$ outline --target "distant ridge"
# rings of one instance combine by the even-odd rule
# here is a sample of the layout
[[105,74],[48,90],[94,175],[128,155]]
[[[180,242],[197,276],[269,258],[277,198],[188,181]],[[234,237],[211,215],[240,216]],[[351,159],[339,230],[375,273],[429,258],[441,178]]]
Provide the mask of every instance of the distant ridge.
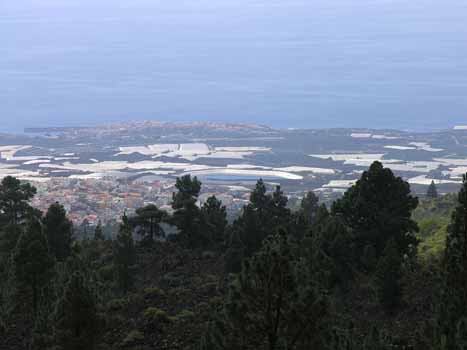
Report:
[[212,130],[237,131],[272,132],[270,131],[276,130],[266,125],[263,125],[251,123],[244,123],[204,122],[197,121],[189,122],[175,122],[153,121],[147,120],[149,121],[139,121],[119,122],[94,126],[58,127],[30,127],[24,128],[24,133],[62,133],[87,132],[91,132],[91,133],[104,131],[109,132],[117,132],[127,130],[133,130],[153,128],[176,129],[203,128]]
[[92,127],[27,127],[23,129],[25,133],[49,133],[66,132],[76,130],[89,129]]

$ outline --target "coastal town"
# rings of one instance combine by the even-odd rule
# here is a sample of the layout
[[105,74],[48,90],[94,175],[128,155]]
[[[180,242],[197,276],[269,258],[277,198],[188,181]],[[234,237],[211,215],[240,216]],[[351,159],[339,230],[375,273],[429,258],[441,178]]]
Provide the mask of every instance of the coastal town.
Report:
[[[160,180],[148,182],[144,181],[134,181],[116,180],[111,178],[103,179],[73,179],[62,177],[55,177],[46,182],[31,182],[37,189],[37,193],[32,202],[33,206],[45,213],[50,205],[58,201],[62,204],[69,214],[69,218],[78,226],[84,222],[94,227],[100,222],[104,224],[114,221],[126,212],[131,214],[138,208],[150,204],[156,204],[160,209],[171,212],[172,193],[175,191],[174,180]],[[203,191],[200,197],[200,205],[210,196],[215,195],[228,209],[232,216],[248,202],[249,194],[249,189],[241,186],[228,186],[208,185],[203,187]]]
[[138,208],[151,203],[170,213],[176,178],[188,174],[197,177],[203,184],[199,204],[213,194],[225,205],[230,218],[234,218],[248,201],[250,192],[259,178],[263,179],[270,188],[280,184],[292,205],[302,198],[307,191],[314,191],[323,203],[330,203],[337,198],[359,178],[362,172],[374,161],[380,162],[408,181],[416,194],[423,194],[432,180],[444,194],[457,191],[467,164],[467,129],[461,125],[451,129],[427,133],[406,132],[393,130],[349,129],[322,129],[286,130],[257,125],[214,123],[167,123],[150,121],[125,123],[97,127],[28,129],[24,134],[0,134],[0,177],[13,176],[32,183],[37,189],[33,205],[44,212],[55,200],[64,205],[70,217],[78,226],[84,222],[92,226],[114,221],[126,212],[131,213]]

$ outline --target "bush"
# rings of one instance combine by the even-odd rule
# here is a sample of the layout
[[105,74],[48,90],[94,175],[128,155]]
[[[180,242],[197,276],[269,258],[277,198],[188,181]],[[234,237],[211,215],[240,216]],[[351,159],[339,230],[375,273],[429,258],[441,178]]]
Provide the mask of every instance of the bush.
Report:
[[137,330],[131,330],[123,341],[123,345],[129,345],[134,344],[143,340],[144,340],[144,334]]
[[223,305],[224,300],[223,299],[223,298],[219,296],[216,296],[209,299],[209,305],[213,307],[217,307]]
[[119,298],[121,299],[116,299],[110,300],[107,304],[107,309],[112,311],[116,311],[120,310],[124,308],[128,305],[128,303],[127,299],[123,298]]
[[170,273],[166,273],[161,279],[171,287],[177,287],[181,286],[183,282],[183,277],[178,274],[174,272],[168,272]]
[[112,328],[116,328],[126,323],[127,319],[123,316],[120,314],[109,314],[104,317],[105,323],[106,326]]
[[190,321],[195,318],[195,313],[189,310],[185,310],[187,309],[183,310],[175,316],[175,319],[178,321]]
[[135,304],[141,304],[144,302],[144,298],[141,294],[137,293],[132,293],[127,296],[128,304],[134,305]]
[[218,278],[217,276],[212,274],[209,274],[205,276],[205,282],[208,283],[218,283]]
[[108,282],[113,281],[114,277],[114,269],[113,265],[104,265],[106,266],[102,266],[98,271],[98,274],[101,279]]
[[153,324],[168,323],[172,322],[173,320],[165,311],[160,309],[156,307],[150,307],[145,310],[144,309],[143,315],[147,323]]
[[161,289],[157,287],[147,287],[149,288],[145,288],[143,292],[144,292],[144,296],[147,298],[157,298],[165,296],[165,292]]
[[168,292],[170,296],[175,297],[189,293],[189,290],[185,288],[181,287],[176,287],[174,288],[170,288]]

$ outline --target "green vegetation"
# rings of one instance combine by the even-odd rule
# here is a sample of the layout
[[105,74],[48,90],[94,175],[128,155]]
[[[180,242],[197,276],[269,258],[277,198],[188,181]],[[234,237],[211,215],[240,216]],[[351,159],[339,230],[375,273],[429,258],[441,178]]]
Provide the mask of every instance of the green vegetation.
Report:
[[202,233],[201,210],[196,204],[201,188],[201,183],[196,177],[191,178],[190,174],[177,179],[175,186],[178,192],[174,193],[173,196],[172,207],[174,211],[172,222],[179,229],[181,238],[183,241],[191,247],[197,246],[203,242]]
[[432,180],[430,185],[427,190],[426,197],[430,199],[434,199],[438,198],[438,192],[435,184],[433,180]]
[[150,307],[145,310],[144,309],[143,315],[147,322],[151,324],[160,325],[158,324],[168,323],[172,322],[173,319],[167,314],[167,312],[156,307]]
[[161,289],[157,287],[148,287],[143,290],[145,297],[150,298],[157,298],[165,296],[165,292]]
[[221,204],[223,203],[214,196],[210,196],[206,201],[201,208],[201,214],[203,218],[204,226],[205,233],[204,233],[206,241],[210,243],[222,243],[224,240],[224,235],[227,225],[227,218],[226,207]]
[[453,213],[451,223],[448,228],[448,233],[446,243],[446,249],[443,266],[443,278],[441,292],[442,296],[440,300],[435,340],[435,346],[440,349],[455,350],[465,348],[467,341],[467,268],[467,175],[463,175],[463,185],[458,196],[458,204]]
[[74,272],[65,288],[63,296],[58,300],[54,316],[54,325],[55,341],[60,349],[81,350],[90,350],[94,349],[98,332],[97,328],[98,324],[95,298],[89,287],[86,284],[85,278],[80,272]]
[[[429,196],[420,202],[411,194],[409,185],[376,161],[347,192],[328,209],[311,191],[294,210],[290,209],[287,198],[279,186],[271,188],[260,179],[250,196],[250,201],[231,225],[227,224],[225,207],[215,196],[198,206],[201,182],[188,176],[178,179],[172,205],[174,210],[171,215],[151,204],[136,210],[134,216],[122,215],[115,241],[105,240],[101,224],[94,230],[94,239],[78,239],[72,235],[73,227],[60,203],[53,204],[44,216],[28,204],[36,189],[11,178],[4,178],[0,188],[0,349],[142,349],[183,350],[187,349],[348,350],[401,349],[456,350],[465,349],[467,336],[467,215],[467,178],[458,196]],[[175,239],[163,239],[162,223],[175,225],[179,231]]]
[[136,343],[144,340],[144,334],[141,332],[137,330],[133,330],[129,332],[123,341],[123,345],[125,346],[129,345],[133,345]]
[[131,269],[135,262],[135,249],[132,234],[132,229],[129,224],[127,216],[125,214],[122,218],[122,222],[115,242],[114,263],[117,273],[117,281],[119,286],[123,293],[127,293],[133,283],[133,277],[131,271]]
[[247,348],[286,349],[323,347],[324,337],[322,330],[322,325],[328,313],[327,301],[323,292],[312,278],[311,272],[308,264],[295,252],[294,247],[286,233],[283,231],[266,239],[263,246],[251,259],[246,261],[242,270],[235,278],[230,285],[224,307],[224,311],[220,316],[218,321],[204,340],[204,348],[219,348],[236,349]]
[[105,237],[103,231],[101,222],[99,221],[95,229],[94,234],[94,240],[98,241],[101,240],[101,241],[105,239]]
[[14,262],[16,269],[16,277],[19,284],[31,290],[32,294],[32,303],[34,314],[37,310],[39,301],[39,295],[42,288],[47,285],[51,278],[54,261],[48,250],[47,240],[41,229],[41,225],[37,222],[35,218],[31,218],[19,239],[14,252]]
[[337,200],[332,207],[332,216],[342,216],[346,224],[354,233],[355,252],[360,259],[362,269],[374,270],[377,260],[385,249],[388,241],[393,240],[401,256],[406,254],[410,255],[415,252],[414,247],[418,244],[415,234],[418,230],[416,222],[411,219],[412,211],[418,206],[418,199],[411,195],[409,184],[393,174],[389,168],[384,168],[380,162],[374,162],[369,169],[362,174],[360,180],[345,193],[342,199]]
[[66,212],[63,206],[58,203],[55,203],[50,206],[43,220],[44,229],[46,234],[50,250],[58,261],[64,261],[70,254],[70,250],[72,239],[72,223],[66,216]]
[[456,205],[457,200],[455,195],[450,194],[434,198],[428,198],[420,202],[420,204],[414,211],[412,216],[414,220],[418,222],[419,230],[418,237],[420,241],[418,248],[418,255],[423,259],[435,258],[440,259],[444,251],[447,233],[447,229],[450,222],[452,212]]
[[143,239],[152,245],[155,236],[160,237],[165,234],[160,226],[160,224],[167,215],[167,213],[161,210],[156,206],[152,204],[137,209],[135,217],[132,220],[133,226],[140,226],[142,230],[139,232],[143,235]]

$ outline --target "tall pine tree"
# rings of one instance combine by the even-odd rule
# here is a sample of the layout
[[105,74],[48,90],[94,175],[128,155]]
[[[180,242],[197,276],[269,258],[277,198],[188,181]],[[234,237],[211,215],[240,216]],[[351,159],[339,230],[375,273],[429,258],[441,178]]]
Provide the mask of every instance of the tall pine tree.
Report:
[[315,219],[319,208],[319,200],[313,191],[308,191],[300,203],[300,207],[298,213],[303,219],[307,226],[311,226]]
[[105,240],[105,236],[104,235],[101,221],[99,221],[95,228],[94,233],[94,240],[97,241],[101,241]]
[[230,240],[228,243],[228,247],[225,256],[225,273],[239,273],[242,267],[242,263],[245,256],[245,250],[244,245],[241,240],[238,232],[233,231],[231,235]]
[[21,181],[11,176],[6,176],[2,181],[0,185],[0,224],[19,224],[26,218],[31,209],[29,202],[34,196],[37,193],[36,188],[27,183],[21,183]]
[[438,194],[436,185],[435,184],[434,180],[432,180],[430,185],[429,186],[427,190],[426,197],[430,199],[434,199],[438,198]]
[[161,210],[154,204],[150,204],[136,210],[136,216],[135,216],[129,220],[133,225],[137,225],[141,227],[144,235],[144,239],[149,243],[154,242],[154,237],[164,236],[164,232],[160,225],[163,220],[167,217],[167,213],[165,211]]
[[[320,281],[324,285],[330,288],[337,286],[345,288],[353,277],[353,268],[352,264],[354,257],[352,237],[352,232],[345,224],[342,218],[338,216],[324,216],[312,226],[311,234],[308,234],[302,242],[302,244],[307,251],[307,256],[314,278]],[[323,207],[320,214],[325,215],[325,207]]]
[[177,179],[175,186],[178,191],[173,193],[172,204],[174,211],[172,218],[172,222],[179,229],[182,240],[190,246],[192,247],[201,244],[201,230],[203,225],[201,211],[197,204],[198,199],[201,189],[201,182],[195,177],[192,178],[190,175],[185,175]]
[[348,189],[342,198],[336,201],[332,207],[332,215],[342,215],[347,225],[353,230],[356,244],[357,255],[362,257],[361,262],[366,269],[373,270],[374,266],[368,263],[369,259],[368,254],[378,258],[383,252],[389,240],[394,239],[401,256],[414,254],[418,241],[414,234],[418,231],[417,223],[411,219],[412,211],[418,206],[418,199],[412,196],[409,184],[401,178],[394,175],[391,169],[383,167],[382,163],[376,161],[362,175],[355,185]]
[[227,218],[226,207],[221,204],[223,203],[214,196],[210,196],[205,202],[202,206],[201,211],[203,217],[204,229],[203,236],[205,236],[206,241],[210,243],[222,243],[224,239],[224,236],[227,225]]
[[397,245],[394,240],[391,239],[387,244],[377,265],[376,272],[376,284],[377,284],[379,300],[387,312],[393,312],[398,305],[399,305],[402,293],[401,283],[402,271],[402,258],[398,249]]
[[446,350],[459,350],[464,349],[460,343],[462,339],[458,338],[467,336],[465,332],[465,326],[467,318],[467,174],[463,176],[463,182],[462,187],[458,195],[458,204],[452,215],[451,223],[448,228],[448,233],[446,241],[446,247],[443,265],[444,269],[442,293],[438,313],[438,323],[435,349]]
[[[240,349],[265,349],[272,350],[285,349],[290,350],[320,348],[323,344],[321,331],[324,319],[328,313],[327,302],[320,290],[314,282],[307,266],[297,253],[296,249],[284,231],[266,239],[262,248],[252,258],[245,261],[242,271],[230,285],[227,299],[224,306],[224,312],[222,318],[214,323],[209,335],[204,338],[203,346],[207,349],[211,348]],[[225,334],[222,338],[217,336],[221,331]],[[223,344],[214,343],[219,341]]]
[[31,218],[26,227],[26,229],[19,239],[16,249],[14,260],[16,271],[16,277],[18,281],[24,289],[29,289],[32,293],[32,302],[34,313],[36,313],[41,289],[49,283],[52,276],[52,269],[54,265],[54,260],[49,251],[46,237],[43,232],[41,223],[34,218]]
[[117,237],[115,242],[114,253],[114,263],[116,270],[118,284],[123,293],[127,293],[133,284],[133,280],[131,270],[135,263],[136,259],[136,253],[132,234],[133,230],[125,214],[122,219]]
[[264,181],[260,178],[250,196],[250,203],[244,206],[241,216],[235,220],[233,227],[234,231],[238,232],[241,240],[244,243],[246,255],[250,256],[261,248],[262,242],[267,236],[275,233],[281,228],[287,228],[289,232],[294,232],[294,227],[288,227],[292,224],[293,220],[290,209],[287,207],[288,199],[283,193],[280,186],[277,186],[272,194],[268,193]]
[[29,203],[36,193],[36,188],[27,183],[23,183],[19,180],[11,176],[7,176],[0,182],[0,260],[7,259],[16,245],[19,237],[23,231],[27,217],[34,215],[40,218],[40,214],[31,207]]
[[48,241],[49,246],[51,253],[55,256],[58,261],[63,261],[70,255],[72,239],[72,222],[67,217],[66,212],[63,206],[57,202],[50,206],[43,220],[44,228]]
[[58,301],[54,315],[54,324],[55,342],[60,350],[91,350],[95,348],[97,333],[97,311],[95,299],[82,274],[76,271],[71,277],[64,291],[62,298]]

